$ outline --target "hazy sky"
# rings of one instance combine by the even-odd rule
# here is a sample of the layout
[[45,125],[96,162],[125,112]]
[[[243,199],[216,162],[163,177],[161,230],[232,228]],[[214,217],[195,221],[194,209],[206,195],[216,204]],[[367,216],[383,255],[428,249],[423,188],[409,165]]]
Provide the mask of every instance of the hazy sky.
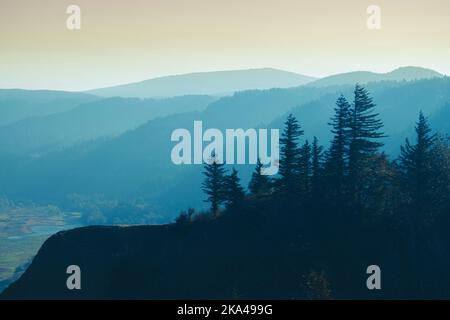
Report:
[[[37,88],[81,90],[142,80],[159,76],[191,72],[248,68],[272,67],[314,76],[322,76],[346,71],[363,70],[385,72],[400,66],[413,65],[431,68],[450,75],[450,0],[442,0],[215,0],[0,0],[0,88]],[[81,8],[81,30],[68,30],[66,26],[66,8],[73,3]],[[369,30],[365,24],[369,16],[365,11],[372,3],[381,7],[381,30]]]

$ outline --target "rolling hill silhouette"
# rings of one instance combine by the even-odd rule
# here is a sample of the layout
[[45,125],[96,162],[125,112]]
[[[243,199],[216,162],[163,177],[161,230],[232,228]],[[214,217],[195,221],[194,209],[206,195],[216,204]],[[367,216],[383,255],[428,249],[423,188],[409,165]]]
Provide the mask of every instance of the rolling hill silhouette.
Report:
[[31,117],[38,117],[68,111],[81,104],[95,101],[101,98],[92,95],[81,93],[60,91],[42,90],[1,89],[0,90],[0,127]]
[[185,95],[210,95],[214,96],[229,95],[234,92],[255,89],[285,88],[299,86],[315,80],[315,78],[294,73],[270,68],[264,68],[262,69],[255,69],[228,71],[202,72],[161,77],[134,83],[92,90],[87,92],[97,95],[105,96],[140,97],[165,97]]
[[424,79],[439,78],[445,76],[433,70],[419,67],[401,67],[386,73],[378,73],[366,71],[358,71],[338,74],[319,79],[308,84],[310,86],[319,87],[323,87],[335,85],[346,85],[358,83],[361,84],[365,84],[370,82],[389,81],[408,81]]
[[178,113],[204,110],[215,98],[207,96],[183,96],[163,99],[145,99],[116,97],[112,98],[101,98],[94,101],[73,106],[68,111],[69,105],[60,108],[58,112],[37,117],[28,117],[0,128],[0,152],[7,154],[27,154],[34,153],[39,154],[61,148],[66,148],[83,142],[101,138],[116,136],[141,125],[152,119]]
[[[196,192],[201,182],[201,166],[175,166],[170,159],[170,151],[173,145],[170,139],[171,132],[177,128],[191,128],[194,120],[203,120],[205,127],[213,127],[218,129],[260,127],[281,128],[283,120],[287,113],[295,114],[305,130],[305,140],[317,136],[321,144],[326,146],[330,139],[328,120],[332,113],[336,99],[341,93],[350,97],[354,87],[351,85],[322,88],[298,87],[298,88],[243,92],[214,101],[203,111],[176,114],[152,120],[117,137],[46,154],[40,158],[31,161],[27,157],[9,158],[0,158],[3,167],[7,166],[8,170],[0,171],[0,186],[8,196],[37,201],[50,201],[63,204],[67,195],[72,193],[87,194],[103,194],[111,198],[124,200],[142,197],[155,206],[155,210],[162,212],[166,218],[165,222],[172,220],[179,210],[189,206],[203,207],[202,195]],[[411,123],[415,122],[419,109],[430,117],[450,102],[450,81],[447,77],[427,80],[404,82],[389,82],[371,83],[368,87],[378,105],[377,109],[385,125],[383,129],[388,137],[384,139],[388,153],[395,155],[399,150],[398,145],[403,142],[406,134],[411,134]],[[252,166],[238,168],[245,184],[248,180]],[[179,194],[176,200],[171,196],[172,192]]]

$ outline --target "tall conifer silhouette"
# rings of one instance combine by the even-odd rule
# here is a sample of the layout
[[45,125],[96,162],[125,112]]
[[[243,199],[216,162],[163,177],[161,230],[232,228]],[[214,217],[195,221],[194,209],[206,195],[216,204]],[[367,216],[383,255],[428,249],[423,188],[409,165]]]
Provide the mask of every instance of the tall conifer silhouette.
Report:
[[430,200],[430,196],[433,191],[430,183],[433,177],[432,170],[432,155],[433,147],[436,136],[431,133],[431,129],[428,124],[426,119],[422,112],[420,112],[418,121],[415,128],[416,134],[416,143],[412,144],[406,138],[405,145],[401,146],[400,165],[404,174],[404,186],[412,201],[412,209],[418,214],[422,214],[427,204]]
[[346,174],[346,164],[348,150],[349,140],[350,105],[346,98],[342,95],[336,100],[335,113],[331,120],[330,124],[332,127],[331,131],[334,135],[329,148],[325,155],[325,175],[327,179],[327,189],[333,202],[342,201],[345,174]]
[[290,195],[294,195],[297,191],[298,187],[297,182],[297,170],[300,154],[300,150],[298,146],[298,139],[303,133],[303,131],[298,123],[297,119],[291,114],[290,114],[285,122],[285,126],[280,140],[281,148],[281,156],[279,169],[279,173],[281,177],[279,180],[279,190],[283,193]]
[[356,85],[354,92],[354,102],[350,109],[348,127],[349,131],[348,168],[348,187],[352,204],[358,206],[362,204],[361,200],[364,187],[364,177],[375,172],[370,167],[371,165],[370,160],[376,156],[379,149],[383,144],[377,140],[385,136],[379,131],[383,126],[382,122],[378,118],[378,114],[374,112],[375,105],[367,90],[360,85]]
[[210,203],[210,209],[212,214],[215,215],[218,213],[219,206],[225,201],[224,195],[225,189],[225,173],[224,164],[220,162],[214,153],[212,153],[211,157],[205,165],[204,170],[205,179],[202,185],[202,189],[205,193],[207,195],[207,199],[204,201]]

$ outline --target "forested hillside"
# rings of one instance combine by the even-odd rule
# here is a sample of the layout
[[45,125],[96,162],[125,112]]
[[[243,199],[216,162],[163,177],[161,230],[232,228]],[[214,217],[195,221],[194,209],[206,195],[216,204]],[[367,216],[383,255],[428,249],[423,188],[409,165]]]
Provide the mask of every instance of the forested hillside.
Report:
[[[356,85],[351,97],[338,96],[329,124],[332,137],[330,146],[324,148],[316,139],[306,140],[302,123],[291,114],[285,119],[281,141],[281,156],[278,176],[270,178],[261,174],[261,163],[255,167],[248,189],[243,186],[236,168],[230,171],[212,154],[209,162],[204,166],[202,189],[210,209],[203,211],[189,209],[181,213],[174,224],[157,226],[113,227],[87,227],[59,233],[47,240],[24,275],[2,294],[1,298],[191,298],[360,299],[383,298],[412,299],[449,298],[450,286],[450,251],[448,230],[450,226],[450,145],[447,136],[434,132],[422,111],[417,114],[414,137],[402,142],[399,156],[391,160],[381,151],[385,137],[383,125],[372,97],[364,87]],[[83,290],[67,291],[65,268],[75,262],[83,271]],[[367,266],[378,265],[382,278],[382,290],[367,290]]]

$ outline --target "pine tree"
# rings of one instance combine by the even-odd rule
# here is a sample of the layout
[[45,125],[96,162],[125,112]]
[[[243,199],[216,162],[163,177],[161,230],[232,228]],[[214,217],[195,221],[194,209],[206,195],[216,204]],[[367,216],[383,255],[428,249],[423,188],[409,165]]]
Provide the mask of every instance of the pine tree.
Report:
[[356,85],[354,93],[354,102],[350,110],[350,114],[348,126],[349,130],[349,137],[350,141],[348,153],[348,184],[351,197],[351,203],[356,206],[361,206],[362,192],[364,188],[364,177],[369,174],[375,174],[374,170],[372,170],[370,160],[376,158],[376,154],[378,150],[383,144],[376,140],[385,136],[379,131],[383,126],[382,122],[378,119],[378,114],[373,112],[375,105],[367,90],[361,86]]
[[300,154],[300,150],[298,146],[298,139],[303,133],[303,131],[298,123],[297,119],[291,114],[290,114],[285,122],[285,127],[280,140],[281,148],[281,153],[279,171],[281,177],[278,182],[279,184],[279,190],[283,193],[293,195],[295,194],[297,190],[296,171],[298,164]]
[[233,168],[231,174],[226,177],[225,182],[225,187],[224,200],[225,198],[227,208],[235,208],[242,204],[245,197],[245,192],[243,188],[240,183],[240,179],[238,175],[237,169]]
[[298,172],[298,178],[300,193],[303,198],[308,198],[310,191],[310,184],[311,162],[311,147],[307,139],[300,149],[299,161]]
[[411,199],[413,210],[419,215],[423,215],[425,207],[430,200],[430,194],[431,190],[430,182],[433,176],[432,171],[432,151],[436,136],[431,134],[431,130],[422,112],[420,112],[418,121],[415,128],[416,134],[416,144],[412,145],[407,138],[404,146],[401,146],[400,162],[400,166],[403,171],[403,174],[405,187]]
[[344,179],[346,171],[346,162],[349,140],[349,129],[348,129],[350,118],[350,104],[342,94],[336,101],[335,113],[328,124],[332,126],[331,132],[334,134],[329,150],[325,154],[325,175],[327,179],[327,189],[334,202],[341,199],[343,191]]
[[357,157],[361,154],[365,154],[370,156],[376,153],[383,144],[382,142],[372,140],[384,137],[383,133],[378,131],[383,127],[382,121],[378,119],[378,114],[372,112],[376,105],[375,105],[367,90],[363,86],[356,85],[354,93],[354,103],[350,110],[350,119],[349,124],[351,142],[350,149],[350,156],[355,153],[353,156]]
[[208,198],[204,201],[210,203],[211,207],[211,213],[215,216],[218,212],[219,206],[225,201],[224,197],[225,185],[225,173],[224,164],[219,161],[213,152],[209,161],[205,164],[204,169],[205,180],[202,184],[202,189],[206,194]]
[[322,169],[323,147],[319,145],[317,137],[314,137],[313,142],[312,148],[311,173],[311,183],[312,195],[315,199],[320,191],[320,187],[322,175]]
[[262,174],[263,165],[260,160],[259,157],[255,169],[252,175],[249,185],[250,194],[257,195],[267,191],[270,187],[270,182],[269,178],[265,175]]
[[[400,147],[401,153],[399,159],[399,165],[401,172],[401,190],[405,192],[406,196],[406,209],[408,244],[409,252],[411,260],[410,264],[412,269],[415,274],[426,268],[424,264],[424,251],[431,252],[426,240],[429,236],[430,227],[437,211],[433,200],[435,191],[433,184],[433,180],[435,172],[433,172],[433,149],[435,141],[435,135],[433,135],[424,115],[420,112],[418,121],[415,128],[416,136],[416,143],[412,145],[407,138],[404,145]],[[422,284],[421,277],[417,277],[414,285],[416,290],[421,290]]]

